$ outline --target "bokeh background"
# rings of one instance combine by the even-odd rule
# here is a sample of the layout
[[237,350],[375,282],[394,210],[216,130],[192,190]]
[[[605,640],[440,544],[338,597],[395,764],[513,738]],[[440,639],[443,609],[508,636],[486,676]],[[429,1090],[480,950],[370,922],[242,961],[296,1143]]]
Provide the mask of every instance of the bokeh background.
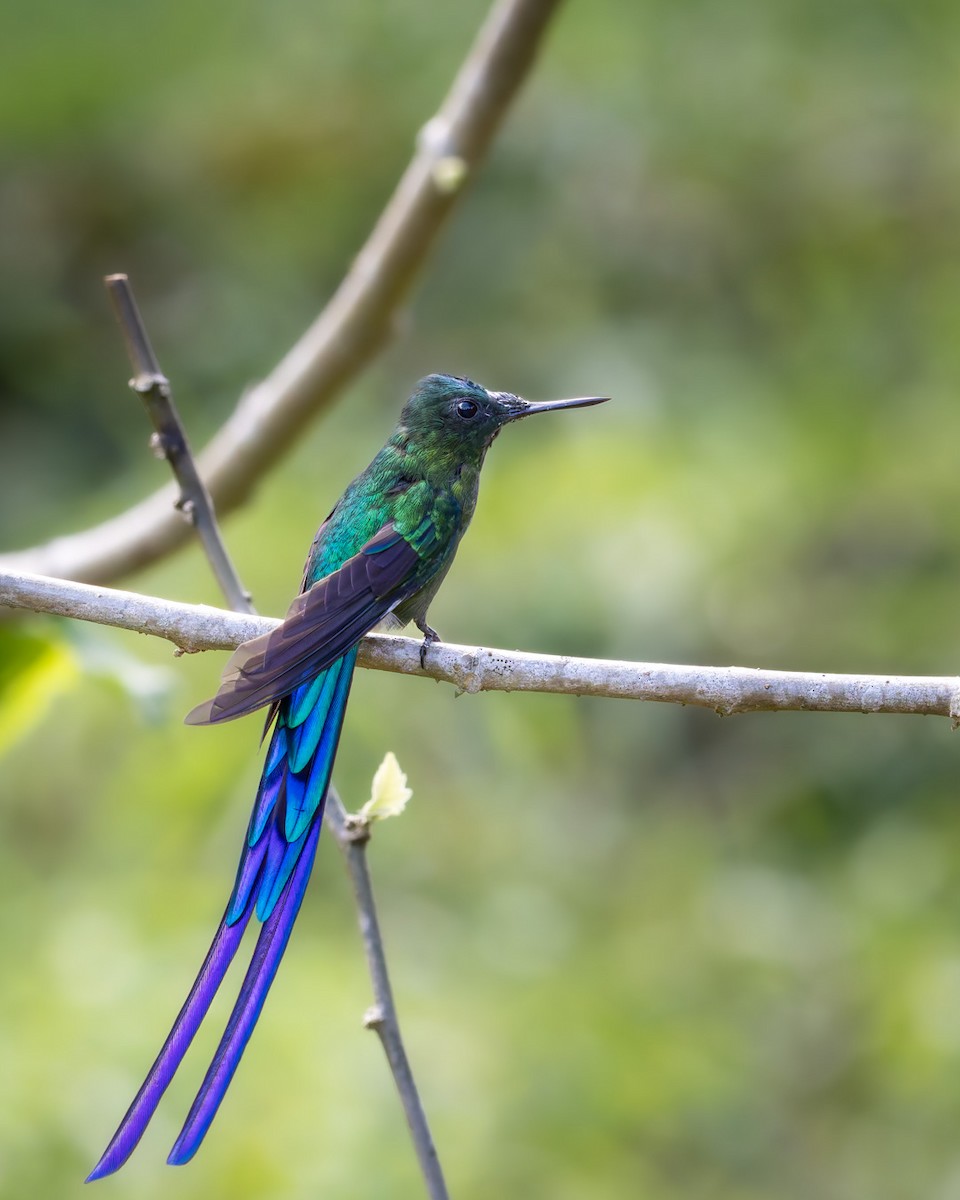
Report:
[[[490,455],[478,516],[431,616],[452,641],[627,658],[832,670],[950,673],[960,660],[960,236],[960,7],[944,1],[593,0],[564,8],[536,71],[407,311],[397,338],[224,529],[261,611],[284,611],[317,522],[382,441],[415,378],[442,368],[535,398],[608,391],[615,404],[511,430]],[[426,681],[362,673],[356,684],[336,774],[346,801],[358,808],[384,751],[395,749],[415,791],[407,815],[380,828],[371,851],[401,1015],[453,1193],[460,1197],[957,1200],[960,1180],[960,745],[944,720],[801,714],[720,718],[700,710],[532,695],[462,696]],[[5,8],[0,115],[0,547],[14,549],[109,516],[161,483],[99,276],[129,270],[194,441],[200,444],[313,318],[363,240],[481,20],[484,4],[89,0],[15,0]],[[165,643],[37,618],[0,628],[0,1196],[75,1196],[145,1072],[198,966],[227,894],[258,768],[256,721],[200,732],[179,721],[219,678],[219,656],[174,659]],[[359,1025],[370,994],[342,863],[325,843],[300,923],[259,1029],[205,1147],[185,1170],[162,1165],[228,1012],[221,1003],[132,1161],[102,1192],[120,1198],[419,1196],[421,1185],[377,1041]],[[125,583],[168,598],[218,601],[202,557],[191,549]]]

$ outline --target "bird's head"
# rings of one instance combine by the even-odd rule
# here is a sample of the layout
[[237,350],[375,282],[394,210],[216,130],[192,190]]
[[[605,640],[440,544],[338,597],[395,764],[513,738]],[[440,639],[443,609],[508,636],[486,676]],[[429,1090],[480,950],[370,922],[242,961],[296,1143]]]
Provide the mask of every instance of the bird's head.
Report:
[[505,424],[527,416],[556,409],[582,407],[603,403],[608,397],[587,397],[532,403],[510,393],[491,391],[468,379],[444,374],[432,374],[420,380],[401,413],[400,427],[412,443],[426,450],[454,450],[464,458],[476,457],[478,461]]

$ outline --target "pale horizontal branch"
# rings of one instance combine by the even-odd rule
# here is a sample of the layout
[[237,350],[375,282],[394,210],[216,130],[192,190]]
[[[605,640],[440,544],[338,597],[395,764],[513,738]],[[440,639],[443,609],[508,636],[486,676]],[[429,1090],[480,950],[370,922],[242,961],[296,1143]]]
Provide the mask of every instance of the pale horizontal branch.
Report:
[[[450,213],[458,203],[530,69],[559,0],[496,0],[461,67],[440,110],[423,128],[416,151],[371,234],[323,312],[264,380],[250,390],[198,459],[199,470],[221,516],[245,500],[268,469],[287,451],[309,420],[331,403],[341,387],[367,363],[388,337],[400,309]],[[178,490],[170,484],[123,513],[89,530],[55,538],[45,544],[0,556],[0,566],[93,582],[110,582],[163,557],[185,542],[192,532],[174,508]]]
[[[424,671],[419,662],[420,640],[384,634],[370,634],[362,642],[358,664],[369,669],[421,675],[452,684],[462,691],[528,691],[676,703],[710,708],[723,715],[755,711],[798,710],[949,716],[956,724],[960,710],[960,677],[948,676],[859,675],[649,663],[549,655],[439,643],[430,646]],[[278,620],[240,614],[205,606],[189,605],[138,594],[18,572],[0,571],[0,605],[75,618],[163,637],[185,652],[231,648],[278,625]]]

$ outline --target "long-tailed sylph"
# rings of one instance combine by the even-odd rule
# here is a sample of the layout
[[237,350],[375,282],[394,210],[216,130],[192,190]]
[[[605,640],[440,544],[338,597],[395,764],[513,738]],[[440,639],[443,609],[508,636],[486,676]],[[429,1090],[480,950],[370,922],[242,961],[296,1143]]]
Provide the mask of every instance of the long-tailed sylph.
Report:
[[148,1076],[89,1179],[98,1179],[120,1168],[134,1149],[209,1008],[253,913],[263,925],[229,1022],[168,1161],[179,1165],[192,1158],[211,1124],[262,1009],[298,913],[314,860],[324,807],[360,639],[391,614],[401,622],[413,621],[424,635],[423,651],[437,636],[426,621],[429,605],[451,564],[476,505],[480,472],[487,450],[505,424],[537,413],[602,403],[603,396],[531,404],[510,393],[489,391],[466,379],[436,373],[420,381],[404,407],[395,430],[367,468],[351,482],[316,535],[307,560],[300,593],[280,627],[241,646],[229,660],[217,695],[188,714],[188,724],[217,724],[268,706],[272,733],[232,893],[201,970]]

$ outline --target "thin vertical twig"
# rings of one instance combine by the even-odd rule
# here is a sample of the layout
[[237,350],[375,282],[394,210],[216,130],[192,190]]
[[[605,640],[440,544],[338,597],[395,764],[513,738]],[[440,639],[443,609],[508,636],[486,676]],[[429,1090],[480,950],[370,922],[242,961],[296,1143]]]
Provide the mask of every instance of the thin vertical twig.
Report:
[[128,276],[124,273],[105,276],[104,282],[124,338],[134,374],[129,386],[141,399],[154,429],[151,445],[156,453],[167,460],[180,488],[180,494],[175,506],[196,530],[215,576],[230,607],[237,612],[254,613],[250,593],[243,587],[226,549],[216,520],[212,499],[199,474],[181,421],[173,401],[170,382],[161,370],[138,308]]
[[331,787],[325,816],[331,831],[344,855],[356,899],[359,924],[374,994],[374,1003],[365,1014],[364,1025],[378,1035],[395,1081],[430,1200],[448,1200],[448,1193],[440,1161],[404,1045],[392,991],[366,851],[371,837],[371,827],[367,821],[346,813],[336,792]]

